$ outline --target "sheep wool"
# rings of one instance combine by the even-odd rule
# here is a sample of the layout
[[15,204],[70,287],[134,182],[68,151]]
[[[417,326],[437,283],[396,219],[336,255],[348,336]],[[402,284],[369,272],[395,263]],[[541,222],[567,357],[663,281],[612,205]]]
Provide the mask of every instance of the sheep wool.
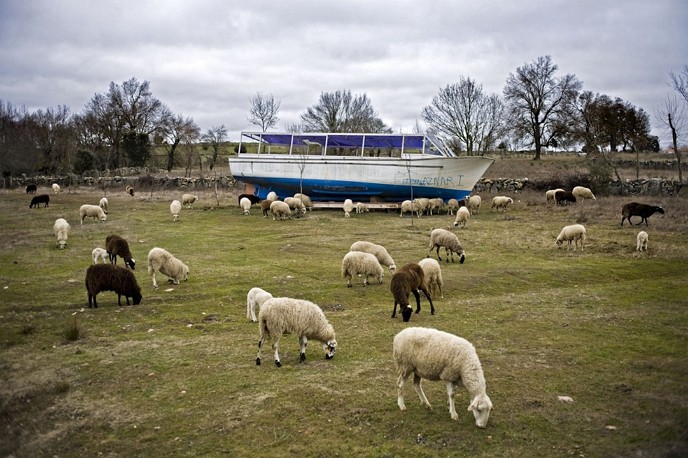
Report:
[[169,277],[173,284],[178,285],[181,280],[188,281],[189,267],[166,250],[161,248],[155,247],[148,254],[147,263],[149,275],[152,277],[153,286],[157,288],[156,273],[160,273]]
[[267,217],[270,211],[271,204],[275,201],[271,200],[264,200],[259,203],[263,217]]
[[108,253],[111,263],[116,265],[117,256],[122,257],[126,266],[134,271],[136,262],[132,257],[127,240],[117,235],[113,234],[106,237],[106,250]]
[[277,196],[276,192],[272,191],[268,193],[266,197],[266,200],[270,200],[274,201],[278,200],[278,196]]
[[98,263],[98,259],[102,259],[103,263],[109,263],[109,256],[106,250],[98,247],[93,250],[92,249],[92,254],[93,264],[97,264]]
[[326,359],[332,359],[336,351],[337,343],[333,327],[327,320],[319,306],[309,301],[282,297],[269,299],[262,304],[258,317],[260,332],[260,339],[258,343],[258,353],[256,357],[256,364],[261,365],[261,350],[264,342],[269,339],[273,342],[275,366],[281,367],[281,362],[279,356],[279,341],[284,333],[292,334],[298,337],[300,348],[300,361],[304,362],[306,358],[305,352],[308,339],[316,340],[322,343]]
[[622,216],[621,225],[622,227],[625,219],[632,225],[630,217],[637,216],[641,217],[641,221],[635,225],[641,225],[644,219],[647,228],[648,224],[648,218],[655,213],[665,214],[663,207],[644,204],[635,202],[625,204],[622,208]]
[[431,309],[431,314],[434,315],[435,311],[434,307],[426,282],[423,269],[417,263],[410,263],[401,267],[392,277],[390,284],[390,290],[394,299],[394,305],[392,318],[396,317],[397,304],[399,306],[403,321],[408,323],[412,314],[412,308],[408,300],[409,294],[413,293],[417,306],[415,314],[421,311],[419,291],[422,291],[430,303]]
[[468,198],[467,203],[468,210],[469,210],[471,214],[478,214],[481,204],[481,197],[478,195],[473,195]]
[[565,226],[561,231],[556,240],[556,244],[560,247],[564,242],[567,242],[567,252],[571,247],[573,241],[573,251],[575,252],[579,242],[580,242],[581,246],[581,250],[585,251],[584,250],[584,244],[586,237],[586,230],[584,226],[580,224],[575,224],[573,225]]
[[87,217],[91,217],[95,220],[97,220],[102,223],[106,221],[107,217],[101,207],[96,205],[90,205],[86,204],[81,206],[79,212],[81,224],[83,225],[84,219]]
[[344,203],[343,204],[343,209],[345,214],[345,218],[349,218],[351,213],[354,209],[354,205],[352,200],[350,199],[345,199]]
[[257,320],[256,313],[256,309],[260,310],[260,308],[264,302],[268,300],[273,298],[272,294],[258,287],[254,287],[248,292],[247,297],[247,318],[254,322],[258,321]]
[[453,256],[456,252],[459,257],[459,261],[462,265],[465,260],[465,256],[464,251],[456,235],[445,229],[432,229],[431,231],[428,258],[434,248],[436,252],[439,262],[441,259],[439,252],[440,247],[445,247],[446,262],[449,262],[449,258],[451,253],[451,261],[455,262]]
[[305,213],[306,209],[303,203],[300,199],[293,197],[288,197],[284,199],[284,201],[290,208],[290,210],[292,210],[296,213]]
[[387,266],[392,274],[396,270],[396,266],[392,258],[384,246],[366,241],[357,241],[352,244],[349,251],[359,251],[373,254],[381,265]]
[[69,233],[71,229],[70,225],[66,220],[62,218],[58,218],[55,222],[53,227],[54,233],[57,239],[57,244],[60,249],[64,249],[66,245]]
[[288,204],[282,201],[273,201],[270,205],[270,211],[273,216],[273,220],[277,220],[277,216],[281,220],[285,220],[291,218],[291,211]]
[[52,188],[55,194],[59,193],[60,191],[60,187],[57,183],[53,183],[52,186]]
[[107,214],[108,212],[108,207],[109,203],[107,198],[105,197],[104,197],[100,199],[99,205],[102,210],[103,208],[104,213]]
[[192,208],[193,204],[197,201],[198,201],[198,196],[190,194],[183,194],[181,202],[183,206],[184,205],[188,208]]
[[441,267],[438,261],[431,258],[425,258],[418,262],[418,264],[423,270],[427,286],[432,296],[437,297],[435,293],[438,292],[441,298],[443,298],[442,290],[443,282]]
[[546,194],[546,200],[547,204],[554,203],[555,201],[555,195],[557,191],[565,192],[564,191],[564,190],[560,188],[556,188],[558,189],[554,189],[546,191],[545,196]]
[[579,200],[583,200],[587,199],[596,200],[596,198],[590,189],[586,187],[581,186],[577,186],[572,189],[572,193],[575,197],[577,201]]
[[648,247],[648,241],[649,237],[646,231],[641,231],[637,234],[636,241],[637,241],[636,246],[636,251],[647,251]]
[[513,204],[513,199],[509,197],[505,196],[495,196],[492,200],[491,209],[495,209],[495,207],[498,212],[501,209],[505,211],[510,204]]
[[347,287],[352,287],[352,278],[359,274],[363,276],[363,285],[367,287],[368,281],[368,277],[372,276],[380,283],[382,283],[383,270],[377,258],[372,254],[359,251],[351,251],[344,256],[341,266],[341,276],[347,280]]
[[447,211],[448,215],[454,215],[454,212],[458,210],[459,206],[459,203],[457,199],[453,198],[447,201]]
[[414,386],[422,404],[430,410],[431,406],[422,388],[422,379],[434,381],[442,381],[446,383],[450,415],[453,420],[458,420],[454,399],[454,392],[459,383],[463,384],[469,394],[470,402],[468,410],[473,413],[477,427],[483,428],[487,425],[493,405],[486,391],[486,383],[481,364],[474,346],[468,340],[449,333],[430,328],[416,327],[409,327],[396,334],[393,340],[393,357],[398,374],[397,383],[398,406],[402,412],[406,410],[403,395],[403,387],[407,378],[412,374]]
[[294,198],[298,199],[302,202],[304,206],[308,211],[312,211],[313,207],[312,199],[307,195],[305,194],[299,193],[294,194]]
[[35,206],[36,208],[40,208],[40,204],[43,203],[45,208],[49,207],[49,203],[50,199],[49,195],[45,194],[41,194],[43,195],[38,195],[33,197],[30,203],[29,208],[33,208]]
[[240,208],[242,209],[242,213],[245,215],[250,215],[250,209],[252,204],[250,199],[249,199],[245,197],[241,199],[240,204]]
[[178,221],[180,212],[181,212],[182,206],[181,202],[178,200],[173,200],[170,205],[170,211],[173,217],[173,221]]
[[429,214],[432,215],[436,210],[437,214],[439,214],[444,204],[444,202],[442,198],[432,198],[434,199],[429,199],[429,208],[428,206]]
[[369,206],[366,204],[362,202],[357,202],[355,205],[356,213],[364,213],[369,211]]
[[98,308],[96,298],[97,294],[102,291],[115,291],[118,295],[118,305],[121,306],[121,296],[125,296],[126,304],[130,305],[129,298],[131,297],[134,305],[140,304],[142,297],[140,288],[132,271],[128,269],[110,264],[93,264],[87,268],[85,283],[88,295],[88,300],[89,308]]
[[470,218],[471,213],[467,207],[461,207],[457,210],[455,219],[453,223],[454,227],[459,227],[466,228],[468,219]]
[[401,205],[400,217],[403,217],[405,212],[410,212],[412,218],[415,212],[419,219],[421,215],[421,205],[415,199],[414,201],[408,200],[404,200]]

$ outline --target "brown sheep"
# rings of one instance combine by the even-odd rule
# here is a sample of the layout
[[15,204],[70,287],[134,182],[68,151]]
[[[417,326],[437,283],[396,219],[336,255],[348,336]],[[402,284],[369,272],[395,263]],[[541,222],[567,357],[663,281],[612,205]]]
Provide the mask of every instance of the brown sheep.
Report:
[[430,304],[431,310],[431,314],[434,315],[435,311],[433,303],[427,287],[423,269],[416,263],[410,263],[401,267],[392,277],[390,285],[390,289],[394,298],[394,305],[392,318],[396,318],[397,303],[399,306],[402,316],[404,322],[408,322],[412,314],[412,307],[409,303],[409,294],[413,293],[416,299],[417,306],[415,314],[421,311],[419,290],[424,293]]
[[96,298],[97,294],[102,291],[113,291],[117,293],[118,297],[118,305],[121,306],[121,295],[125,296],[127,305],[130,305],[129,298],[131,297],[134,305],[140,304],[142,297],[140,288],[133,273],[128,269],[110,264],[93,264],[87,269],[85,283],[88,295],[89,308],[98,308]]
[[654,206],[635,202],[631,202],[624,205],[622,209],[622,216],[621,225],[622,227],[625,219],[632,225],[630,218],[633,216],[637,216],[641,217],[641,221],[635,225],[641,225],[644,219],[647,227],[648,225],[648,218],[657,212],[661,214],[665,213],[664,209],[659,206]]
[[113,234],[106,237],[106,250],[109,254],[109,258],[112,264],[116,265],[117,255],[123,258],[126,266],[128,266],[131,270],[135,270],[135,261],[132,257],[127,241],[121,237]]

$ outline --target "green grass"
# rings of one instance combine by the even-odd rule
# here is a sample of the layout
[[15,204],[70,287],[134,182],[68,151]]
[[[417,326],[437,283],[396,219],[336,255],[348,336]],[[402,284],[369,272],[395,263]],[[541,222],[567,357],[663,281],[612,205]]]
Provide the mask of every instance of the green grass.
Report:
[[[99,201],[100,193],[83,189],[52,196],[50,209],[28,209],[29,198],[18,190],[0,194],[0,455],[27,456],[467,456],[686,456],[688,445],[688,205],[686,198],[639,198],[661,203],[668,213],[650,218],[650,250],[642,255],[634,252],[637,227],[619,227],[622,198],[602,198],[567,208],[548,207],[540,194],[520,193],[506,214],[489,211],[489,195],[483,195],[483,208],[458,235],[468,255],[465,265],[443,263],[444,298],[435,298],[436,316],[430,316],[427,301],[408,325],[436,327],[473,341],[482,363],[494,408],[487,429],[475,428],[464,388],[455,394],[459,421],[449,419],[444,383],[424,382],[433,410],[423,408],[409,383],[405,388],[406,412],[398,411],[391,345],[393,336],[407,325],[390,317],[392,306],[388,272],[382,285],[363,286],[359,278],[350,289],[340,275],[341,258],[356,239],[384,244],[398,265],[425,258],[430,227],[449,227],[454,218],[444,215],[411,220],[379,211],[344,218],[341,211],[317,210],[298,220],[278,222],[262,218],[257,209],[248,217],[241,216],[233,193],[223,192],[219,209],[213,195],[200,193],[201,200],[174,224],[167,206],[183,192],[138,193],[132,198],[121,190],[109,191],[110,211],[107,223],[78,223],[78,206]],[[257,285],[276,295],[308,299],[320,305],[335,329],[339,346],[334,360],[326,361],[317,341],[308,346],[306,364],[299,363],[297,338],[285,335],[281,343],[282,369],[272,365],[270,348],[263,350],[264,365],[255,366],[259,327],[246,319],[246,292]],[[92,250],[112,232],[125,236],[137,261],[136,275],[144,295],[140,306],[118,307],[115,293],[100,293],[98,309],[88,309],[84,278]],[[146,255],[153,246],[164,247],[190,266],[189,281],[174,287],[159,276],[156,290],[146,272]],[[589,237],[585,252],[557,249],[553,241],[563,224],[585,223]],[[51,224],[62,215],[73,227],[65,250],[57,249]],[[573,404],[559,402],[559,395],[573,397]],[[76,325],[79,339],[66,338]]]

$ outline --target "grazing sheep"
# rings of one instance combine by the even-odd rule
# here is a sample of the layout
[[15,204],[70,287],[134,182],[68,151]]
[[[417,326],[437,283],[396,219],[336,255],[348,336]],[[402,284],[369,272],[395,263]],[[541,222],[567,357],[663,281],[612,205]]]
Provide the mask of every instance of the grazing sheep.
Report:
[[106,250],[102,248],[96,247],[92,252],[93,265],[98,263],[98,259],[101,258],[104,264],[105,263],[109,263],[109,256]]
[[53,183],[52,185],[52,189],[55,194],[58,194],[60,191],[60,187],[57,183]]
[[486,384],[482,367],[474,346],[465,339],[449,333],[430,328],[410,327],[398,332],[393,341],[393,356],[398,375],[397,383],[398,405],[401,411],[406,411],[403,395],[403,386],[409,375],[413,374],[413,382],[415,390],[424,406],[432,408],[422,389],[422,379],[437,381],[441,380],[446,383],[450,416],[454,420],[458,420],[453,396],[457,385],[461,382],[468,392],[471,401],[467,410],[473,413],[477,427],[485,428],[493,405],[486,392]]
[[26,193],[29,194],[35,194],[37,190],[37,186],[34,184],[30,184],[26,186]]
[[429,209],[430,205],[430,199],[428,198],[415,198],[417,199],[413,199],[413,202],[417,204],[419,208],[420,213],[423,214],[428,214]]
[[108,219],[103,210],[100,206],[86,204],[81,206],[79,211],[81,224],[83,225],[84,219],[87,217],[91,217],[95,220],[100,221],[102,223]]
[[278,198],[277,194],[273,191],[272,191],[267,194],[266,200],[270,200],[274,201],[278,200]]
[[140,304],[142,297],[140,288],[133,273],[128,269],[110,264],[95,264],[87,267],[85,283],[88,295],[89,308],[98,308],[96,298],[97,294],[102,291],[115,291],[118,295],[118,305],[121,306],[121,296],[125,296],[126,304],[130,306],[129,299],[131,297],[134,305]]
[[596,200],[596,198],[590,189],[586,187],[581,186],[577,186],[573,188],[572,193],[578,202],[578,200],[590,199],[595,200]]
[[444,202],[442,198],[431,198],[433,199],[429,199],[429,204],[428,208],[429,210],[429,214],[432,215],[436,210],[438,215],[439,214],[444,204]]
[[555,201],[557,205],[566,205],[576,203],[576,198],[572,192],[561,190],[555,191]]
[[270,211],[273,216],[273,220],[277,220],[278,215],[280,220],[284,220],[290,218],[291,218],[291,211],[289,207],[285,202],[281,201],[273,201],[270,205]]
[[358,251],[350,251],[343,258],[341,266],[341,276],[347,280],[347,287],[352,287],[352,278],[356,275],[363,275],[363,285],[367,287],[369,275],[377,279],[378,283],[382,283],[383,270],[375,255],[369,253]]
[[471,213],[467,207],[461,207],[457,210],[455,219],[453,224],[455,228],[456,227],[460,226],[464,228],[466,227],[468,219],[470,218]]
[[553,189],[546,191],[546,200],[547,204],[554,203],[555,203],[555,196],[556,192],[560,191],[564,192],[564,190],[560,188],[556,188],[558,189]]
[[472,195],[474,196],[470,196],[467,200],[466,206],[472,215],[473,214],[479,214],[479,210],[481,205],[481,197],[478,195]]
[[640,231],[637,235],[637,241],[636,250],[639,251],[647,251],[648,247],[648,241],[649,237],[646,231]]
[[192,208],[193,204],[198,201],[198,196],[190,194],[183,194],[181,202],[183,206],[184,205],[188,208]]
[[246,198],[250,200],[252,205],[257,204],[260,202],[260,198],[257,196],[253,194],[240,194],[237,199],[237,201],[240,205],[241,199]]
[[252,204],[250,199],[249,199],[245,197],[241,199],[240,203],[240,207],[242,210],[244,215],[250,215],[250,209]]
[[573,225],[565,226],[561,231],[556,240],[556,244],[560,247],[565,240],[567,243],[567,251],[569,251],[573,241],[574,243],[574,247],[573,251],[575,252],[580,240],[581,250],[584,251],[584,244],[586,237],[586,230],[584,226],[580,224],[575,224]]
[[284,201],[294,213],[302,213],[302,214],[306,212],[306,208],[301,200],[297,198],[293,197],[285,197]]
[[189,269],[184,263],[162,248],[155,247],[149,251],[147,261],[149,275],[152,277],[153,286],[157,288],[156,273],[161,273],[169,277],[169,281],[176,285],[182,280],[187,281]]
[[269,212],[270,212],[270,208],[271,204],[275,201],[271,200],[264,200],[259,203],[260,207],[263,215],[263,217],[267,217]]
[[513,199],[509,197],[505,196],[495,196],[492,200],[491,206],[491,210],[496,208],[498,212],[502,208],[505,212],[508,206],[508,205],[513,204]]
[[369,206],[366,204],[362,202],[357,202],[355,205],[356,213],[361,213],[368,212],[369,210]]
[[260,288],[254,287],[248,292],[247,297],[247,318],[254,322],[258,321],[257,320],[256,315],[256,307],[259,311],[263,303],[269,299],[273,299],[273,295]]
[[454,215],[454,213],[460,206],[459,207],[459,202],[457,199],[453,198],[447,201],[447,211],[448,215]]
[[429,258],[434,247],[438,258],[441,262],[441,258],[439,252],[440,247],[444,247],[446,256],[447,256],[446,262],[449,262],[449,258],[451,253],[451,261],[455,262],[452,254],[456,253],[459,257],[459,261],[462,265],[465,260],[465,256],[464,251],[456,235],[449,231],[444,229],[432,229],[431,231],[428,257]]
[[40,208],[40,204],[43,203],[45,207],[49,207],[49,203],[50,199],[49,195],[45,194],[41,194],[43,195],[38,195],[33,197],[30,203],[29,208],[33,208],[35,206],[36,208]]
[[431,315],[435,314],[434,306],[428,290],[423,269],[417,263],[410,263],[403,266],[392,277],[390,284],[390,290],[394,298],[394,305],[392,318],[396,317],[397,304],[398,304],[404,322],[408,322],[412,314],[412,307],[409,302],[409,294],[413,293],[417,306],[415,314],[421,311],[419,291],[422,291],[430,303],[431,309]]
[[69,224],[64,218],[59,218],[55,221],[53,229],[57,240],[57,244],[60,249],[64,249],[66,245],[69,233],[71,228]]
[[648,218],[655,213],[665,214],[665,212],[663,208],[659,206],[654,206],[635,202],[631,202],[624,205],[622,209],[622,216],[621,225],[622,227],[625,219],[632,225],[630,218],[633,216],[637,216],[641,217],[641,221],[635,225],[641,225],[644,219],[647,228],[648,224]]
[[173,217],[173,221],[178,221],[180,212],[181,212],[182,206],[181,202],[178,200],[173,200],[170,205],[170,211]]
[[109,258],[111,263],[116,265],[117,255],[123,258],[126,266],[127,266],[134,271],[136,262],[132,257],[127,240],[117,235],[113,234],[106,237],[106,251],[108,252]]
[[294,334],[298,337],[300,348],[300,361],[304,362],[306,358],[305,351],[308,338],[322,342],[326,360],[334,357],[337,345],[334,329],[328,321],[319,306],[309,301],[282,297],[269,299],[262,304],[259,312],[258,319],[261,335],[258,344],[258,353],[256,359],[256,364],[261,365],[261,352],[262,346],[266,339],[271,339],[273,343],[275,366],[281,367],[279,355],[279,341],[284,333]]
[[354,205],[351,199],[345,199],[345,200],[343,204],[343,209],[345,213],[345,218],[349,218],[350,217],[350,213],[354,210]]
[[400,217],[403,217],[405,212],[410,212],[412,218],[414,211],[419,219],[421,215],[421,206],[417,201],[405,200],[401,205]]
[[365,241],[357,241],[352,244],[349,251],[359,251],[369,253],[375,256],[381,265],[386,265],[392,274],[396,270],[396,266],[392,258],[384,246]]
[[313,204],[311,198],[307,195],[300,193],[296,193],[293,198],[299,199],[307,210],[312,211],[313,207]]
[[102,210],[103,208],[103,211],[106,215],[108,212],[108,207],[109,203],[107,198],[105,197],[104,197],[100,199],[99,205]]
[[425,258],[418,262],[422,269],[423,269],[424,275],[428,289],[434,297],[437,297],[434,292],[438,292],[441,298],[443,298],[442,290],[443,280],[439,262],[431,258]]
[[129,186],[126,186],[125,190],[130,196],[134,196],[134,191],[133,187]]

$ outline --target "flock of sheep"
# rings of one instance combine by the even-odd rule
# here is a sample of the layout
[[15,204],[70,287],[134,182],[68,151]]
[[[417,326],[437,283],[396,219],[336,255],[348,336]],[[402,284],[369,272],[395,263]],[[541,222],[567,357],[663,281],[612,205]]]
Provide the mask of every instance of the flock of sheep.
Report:
[[[430,407],[421,385],[422,379],[444,381],[447,389],[449,411],[452,419],[458,419],[453,398],[454,390],[459,383],[463,384],[470,396],[468,411],[472,411],[477,427],[486,427],[492,407],[479,358],[473,345],[463,338],[432,328],[408,327],[393,338],[393,357],[397,371],[397,404],[404,411],[403,385],[412,373],[414,387],[423,405]],[[385,266],[391,274],[390,291],[394,302],[392,318],[396,317],[398,306],[404,322],[409,322],[414,311],[409,299],[412,293],[416,302],[416,314],[421,311],[420,296],[421,291],[430,304],[431,315],[436,313],[432,298],[442,297],[443,285],[440,248],[444,248],[446,261],[465,263],[465,254],[457,236],[449,230],[438,228],[430,231],[427,257],[417,263],[409,262],[398,268],[385,247],[368,241],[354,242],[341,261],[341,274],[349,287],[353,287],[353,278],[360,276],[365,287],[371,278],[382,284]],[[247,318],[259,324],[260,334],[256,364],[261,365],[261,350],[266,341],[272,341],[275,366],[280,367],[279,343],[283,334],[292,334],[298,337],[301,363],[306,359],[305,349],[309,339],[321,342],[326,359],[333,358],[338,347],[334,329],[319,306],[309,301],[285,297],[277,297],[256,286],[247,293]],[[93,264],[87,268],[85,283],[90,307],[97,307],[96,296],[100,291],[115,291],[121,306],[121,296],[137,305],[142,299],[141,290],[132,272],[136,264],[126,240],[115,233],[106,238],[106,248],[95,248],[91,254]],[[441,199],[415,199],[402,202],[400,210],[401,216],[409,212],[419,218],[446,209],[448,215],[455,215],[453,226],[465,228],[471,215],[480,214],[481,196],[474,195],[462,201],[451,199],[445,204]],[[280,200],[275,194],[262,201],[253,195],[243,194],[238,199],[241,212],[248,216],[253,205],[259,205],[263,215],[283,220],[312,208],[311,199],[302,194]],[[166,274],[175,285],[188,278],[188,267],[166,250],[154,246],[148,254],[148,271],[154,287],[158,287],[156,273]],[[567,242],[569,248],[585,250],[586,229],[581,223],[563,227],[556,239],[557,246]],[[595,197],[588,188],[576,187],[570,192],[560,189],[547,191],[545,200],[562,205]],[[641,218],[640,224],[656,212],[665,213],[661,207],[630,203],[623,206],[621,225],[635,215]],[[108,200],[102,197],[98,205],[82,205],[79,210],[81,225],[88,216],[99,222],[107,222]],[[198,199],[196,195],[184,194],[181,199],[171,202],[170,209],[174,221],[178,221],[183,206],[190,208]],[[65,249],[70,228],[69,224],[63,217],[55,220],[54,229],[58,246]],[[368,205],[347,200],[343,206],[346,219],[353,214],[368,211]],[[510,196],[495,196],[491,203],[491,210],[504,211],[514,202]],[[637,236],[637,251],[647,250],[648,234],[642,230]],[[125,267],[116,266],[117,256],[123,259]],[[54,192],[59,193],[59,186],[53,185]],[[438,260],[430,257],[434,249]],[[126,191],[133,196],[133,188]]]

